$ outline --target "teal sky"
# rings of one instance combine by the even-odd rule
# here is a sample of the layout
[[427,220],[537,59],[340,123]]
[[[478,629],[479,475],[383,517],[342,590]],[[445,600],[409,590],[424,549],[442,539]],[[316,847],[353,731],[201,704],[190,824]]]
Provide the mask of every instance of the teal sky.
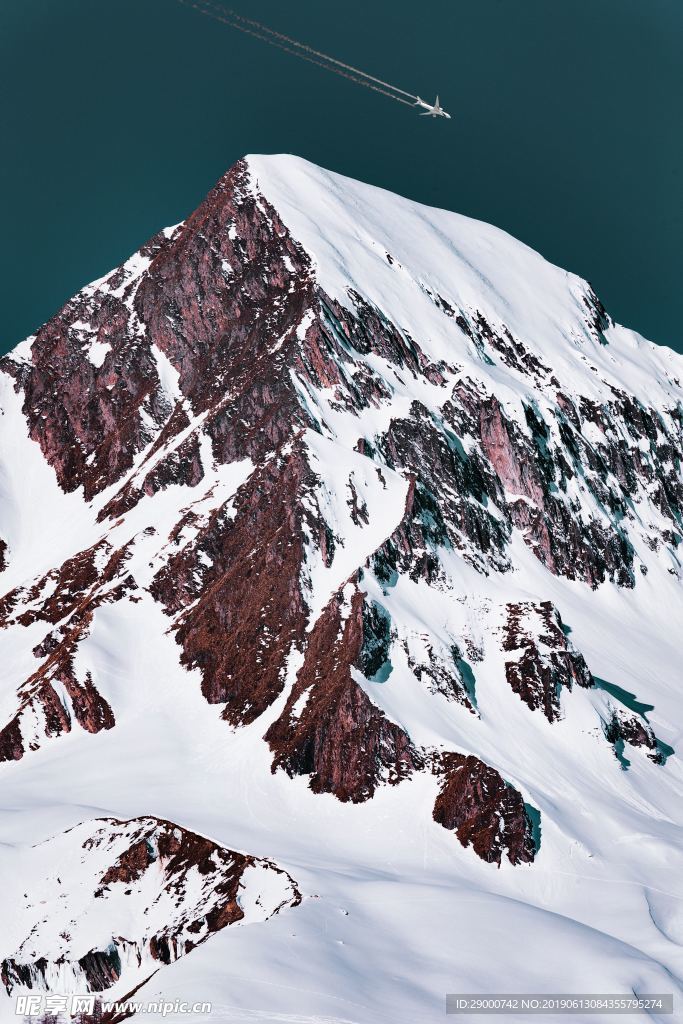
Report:
[[683,221],[681,102],[683,98],[683,2],[673,0],[347,0],[343,4],[310,0],[227,0],[241,12],[431,100],[437,91],[454,120],[438,122],[205,18],[171,0],[3,0],[0,5],[1,247],[0,351],[7,350],[47,319],[80,287],[114,267],[158,229],[186,217],[231,163],[247,152],[293,152],[335,170],[417,199],[495,223],[542,252],[547,258],[589,279],[613,316],[651,338],[683,351],[682,225]]

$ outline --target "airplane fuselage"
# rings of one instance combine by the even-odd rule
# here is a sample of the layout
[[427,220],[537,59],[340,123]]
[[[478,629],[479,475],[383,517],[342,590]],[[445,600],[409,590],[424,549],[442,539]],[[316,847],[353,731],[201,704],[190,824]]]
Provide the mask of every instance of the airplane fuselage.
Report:
[[424,108],[424,113],[420,116],[443,117],[451,120],[451,115],[444,110],[440,105],[438,95],[434,104],[430,104],[424,101],[418,96],[415,105],[420,106]]

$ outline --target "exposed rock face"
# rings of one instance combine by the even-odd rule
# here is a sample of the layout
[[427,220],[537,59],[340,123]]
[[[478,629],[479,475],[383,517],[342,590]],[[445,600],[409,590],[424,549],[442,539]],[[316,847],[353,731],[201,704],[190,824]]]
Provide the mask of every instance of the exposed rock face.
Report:
[[[74,490],[83,483],[87,498],[116,479],[132,465],[133,456],[151,438],[138,413],[144,403],[158,425],[169,412],[159,388],[155,361],[139,333],[130,332],[131,303],[139,273],[169,241],[159,234],[124,266],[110,275],[106,292],[85,289],[40,330],[33,344],[32,361],[15,367],[10,359],[5,361],[5,370],[16,375],[26,397],[24,406],[32,437],[39,442],[46,459],[53,465],[64,490]],[[87,462],[94,450],[95,461]]]
[[290,775],[309,775],[312,791],[332,793],[343,801],[360,802],[371,798],[379,782],[398,783],[422,765],[422,758],[402,728],[387,719],[353,677],[352,668],[374,668],[374,615],[366,610],[364,595],[353,582],[331,599],[311,634],[304,661],[282,715],[268,730],[266,737],[274,753],[273,770],[282,766]]
[[605,736],[608,741],[613,744],[617,757],[621,759],[621,749],[625,743],[629,744],[635,747],[645,747],[649,752],[647,756],[656,764],[664,764],[665,756],[652,728],[644,718],[627,712],[621,709],[613,709],[611,717],[604,727]]
[[[156,818],[138,818],[125,821],[109,818],[84,823],[28,853],[47,864],[48,878],[36,878],[36,891],[26,893],[25,923],[27,936],[14,955],[2,960],[0,975],[9,994],[18,985],[45,990],[101,992],[127,976],[139,982],[159,967],[180,958],[221,928],[237,923],[264,920],[285,908],[297,906],[302,899],[293,878],[269,861],[236,853],[175,824]],[[137,906],[134,930],[124,935],[113,934],[107,948],[87,949],[89,928],[101,932],[108,919],[119,919],[123,903]],[[73,893],[67,886],[74,876],[79,884]],[[63,931],[54,936],[57,916]],[[90,887],[84,902],[83,886]]]
[[[43,664],[19,689],[20,704],[16,714],[0,733],[0,761],[20,759],[28,748],[35,749],[42,744],[43,739],[71,731],[75,719],[86,732],[94,733],[114,727],[115,719],[110,705],[94,685],[91,673],[87,672],[82,680],[76,675],[73,654],[83,633],[76,629],[46,659]],[[90,619],[80,628],[85,629]]]
[[153,583],[152,592],[172,612],[180,612],[176,627],[185,665],[200,668],[203,678],[203,693],[211,703],[225,703],[224,717],[233,724],[253,722],[282,690],[287,656],[293,645],[302,643],[307,614],[300,583],[304,541],[301,524],[300,492],[312,475],[300,452],[293,451],[280,463],[268,463],[254,474],[238,494],[230,514],[225,506],[216,510],[193,540],[170,558]]
[[[25,396],[24,409],[34,436],[67,492],[83,485],[86,500],[124,476],[138,451],[150,447],[142,468],[152,460],[166,424],[177,437],[191,418],[210,412],[207,428],[217,459],[228,463],[247,452],[262,456],[291,429],[291,415],[298,415],[291,386],[283,380],[273,389],[271,343],[297,326],[310,300],[310,285],[302,251],[292,241],[275,214],[247,188],[247,169],[241,161],[224,177],[182,229],[159,234],[101,284],[84,290],[38,332],[33,343],[31,364],[3,360],[3,368],[17,377]],[[188,475],[188,450],[171,465],[142,481],[140,489],[151,492],[166,480]],[[168,388],[169,378],[177,377],[175,388]]]
[[378,568],[383,573],[399,570],[433,581],[439,574],[437,550],[441,546],[454,547],[482,571],[492,567],[505,570],[509,564],[504,552],[509,536],[509,527],[493,516],[487,507],[488,498],[496,493],[496,483],[478,453],[466,454],[445,416],[443,425],[435,425],[425,408],[414,402],[409,420],[393,422],[387,434],[379,441],[379,450],[389,466],[402,468],[411,478],[411,490],[403,521],[378,555]]
[[526,419],[531,429],[532,441],[525,437],[520,428],[504,416],[499,402],[492,397],[479,406],[479,426],[482,445],[506,493],[506,502],[512,522],[523,534],[526,542],[543,563],[552,571],[572,579],[581,578],[594,585],[608,578],[615,578],[624,586],[632,583],[632,554],[624,537],[617,528],[608,534],[594,517],[586,524],[577,524],[564,502],[555,496],[553,486],[559,469],[560,475],[573,472],[562,457],[557,467],[549,450],[550,431],[543,418],[529,406],[526,411]]
[[559,614],[550,601],[536,603],[529,602],[508,604],[503,637],[503,650],[516,656],[505,663],[506,678],[510,686],[532,710],[541,709],[551,723],[560,717],[560,697],[563,686],[570,692],[574,684],[587,688],[593,687],[593,680],[582,654],[574,648],[565,633]]
[[0,733],[0,760],[5,761],[19,760],[24,755],[24,747],[19,716],[17,714]]
[[[108,556],[112,548],[105,542],[100,542],[68,559],[63,565],[50,571],[30,586],[18,587],[5,595],[0,606],[0,626],[6,627],[18,622],[25,626],[41,620],[54,625],[67,618],[83,603],[95,584],[112,579],[112,565]],[[11,613],[17,606],[24,609],[15,616]],[[121,552],[117,554],[116,568],[120,561]]]
[[532,821],[520,793],[504,780],[496,770],[473,756],[451,753],[446,753],[438,760],[436,770],[442,777],[441,790],[435,802],[433,813],[434,820],[447,829],[454,831],[464,847],[471,846],[481,859],[500,865],[504,854],[513,865],[534,861],[536,850]]
[[126,567],[127,547],[113,551],[105,541],[74,556],[31,586],[10,591],[0,604],[0,626],[9,627],[17,623],[25,628],[41,621],[55,626],[34,649],[33,654],[43,662],[17,689],[18,711],[0,732],[0,761],[20,759],[27,750],[41,746],[44,739],[70,732],[74,721],[90,734],[113,728],[116,716],[88,670],[80,678],[75,665],[79,644],[88,635],[95,610],[103,604],[119,602],[135,585]]

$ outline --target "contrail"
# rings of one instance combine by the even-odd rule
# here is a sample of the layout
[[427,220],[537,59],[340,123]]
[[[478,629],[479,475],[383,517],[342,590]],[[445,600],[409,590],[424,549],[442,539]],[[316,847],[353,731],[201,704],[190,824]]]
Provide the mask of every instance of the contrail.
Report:
[[[213,19],[228,25],[284,51],[366,87],[406,105],[413,106],[418,97],[414,95],[308,46],[294,39],[209,0],[179,0],[179,2]],[[409,97],[412,102],[401,97]]]
[[307,52],[335,65],[410,98],[415,100],[416,96],[350,65],[338,60],[284,34],[270,28],[252,19],[246,17],[211,0],[198,0],[202,5],[227,14],[232,18],[240,22],[250,25],[260,31]]

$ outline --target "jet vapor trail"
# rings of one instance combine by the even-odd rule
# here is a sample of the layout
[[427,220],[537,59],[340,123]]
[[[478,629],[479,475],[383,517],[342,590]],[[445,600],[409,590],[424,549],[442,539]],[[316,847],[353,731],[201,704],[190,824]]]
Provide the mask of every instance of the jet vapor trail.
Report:
[[[284,51],[366,87],[406,105],[413,106],[418,97],[342,62],[255,21],[245,17],[230,9],[214,3],[210,0],[179,0],[179,2],[213,19],[228,25]],[[412,102],[401,97],[410,97]]]

